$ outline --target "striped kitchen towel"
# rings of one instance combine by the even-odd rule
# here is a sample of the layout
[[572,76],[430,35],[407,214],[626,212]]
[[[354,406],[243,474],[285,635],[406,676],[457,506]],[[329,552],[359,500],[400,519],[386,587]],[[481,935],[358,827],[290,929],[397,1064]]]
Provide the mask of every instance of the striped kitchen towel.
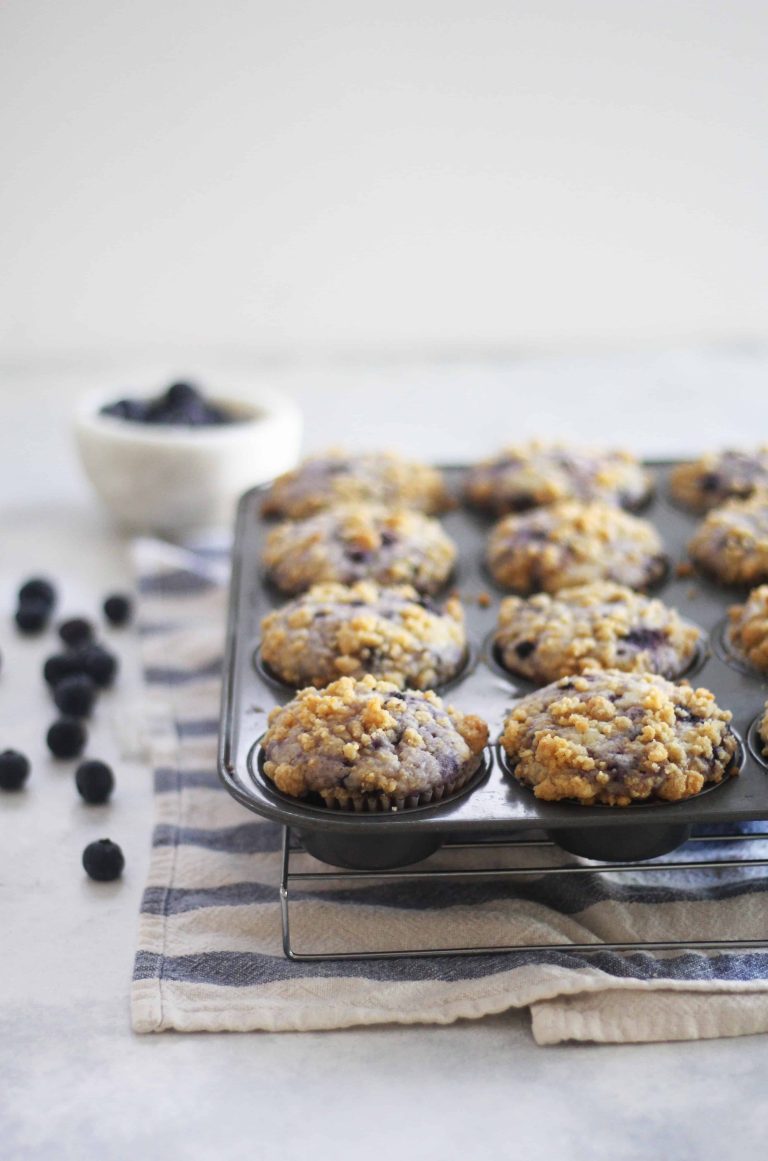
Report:
[[[282,955],[279,896],[281,829],[241,807],[220,785],[216,771],[216,745],[228,563],[225,549],[186,550],[146,539],[136,543],[142,651],[147,686],[156,814],[149,881],[143,898],[132,992],[132,1015],[135,1031],[308,1030],[390,1022],[449,1022],[526,1006],[531,1009],[534,1036],[542,1044],[565,1040],[638,1041],[716,1037],[768,1031],[768,951],[681,954],[520,952],[461,957],[294,962]],[[451,880],[427,883],[332,881],[291,892],[296,942],[313,950],[494,944],[573,943],[735,937],[758,939],[768,935],[768,872],[762,868],[560,875],[536,875],[537,863],[553,854],[529,853],[531,876],[513,881]],[[719,847],[714,855],[768,856],[768,839]],[[443,852],[429,860],[435,866],[470,865],[477,855]],[[320,865],[301,854],[307,868]]]

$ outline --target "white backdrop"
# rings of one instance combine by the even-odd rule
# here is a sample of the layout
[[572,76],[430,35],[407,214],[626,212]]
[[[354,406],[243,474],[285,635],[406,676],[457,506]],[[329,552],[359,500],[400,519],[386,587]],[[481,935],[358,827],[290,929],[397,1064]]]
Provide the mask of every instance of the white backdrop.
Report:
[[77,351],[120,353],[236,348],[261,354],[349,351],[503,351],[532,345],[570,347],[722,336],[768,338],[767,5],[757,0],[253,0],[5,0],[0,6],[0,356],[12,360]]

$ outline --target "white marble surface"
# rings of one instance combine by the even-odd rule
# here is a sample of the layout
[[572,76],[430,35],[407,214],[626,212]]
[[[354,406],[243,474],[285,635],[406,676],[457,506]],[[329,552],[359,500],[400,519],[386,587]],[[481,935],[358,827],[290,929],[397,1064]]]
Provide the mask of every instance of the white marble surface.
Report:
[[[141,691],[132,633],[111,634],[124,663],[119,688],[103,698],[94,722],[91,751],[116,760],[118,787],[110,807],[85,808],[73,792],[71,766],[47,759],[41,737],[52,712],[38,671],[52,640],[21,640],[11,629],[10,614],[17,581],[35,571],[49,572],[61,583],[65,611],[92,613],[105,590],[126,585],[126,551],[95,507],[74,461],[67,419],[76,386],[91,387],[95,377],[130,382],[120,371],[83,362],[82,369],[6,368],[0,379],[2,550],[0,554],[0,747],[17,746],[29,752],[35,767],[26,792],[0,801],[0,1155],[4,1158],[280,1158],[412,1157],[445,1161],[479,1155],[622,1161],[656,1155],[683,1160],[746,1156],[763,1147],[768,1118],[763,1093],[768,1044],[764,1036],[703,1043],[618,1047],[533,1045],[525,1013],[447,1027],[384,1028],[309,1035],[169,1035],[139,1038],[130,1033],[127,998],[152,819],[150,781],[142,764],[117,758],[113,726],[114,714],[129,709]],[[346,443],[389,443],[433,458],[466,459],[493,448],[501,438],[551,428],[578,438],[618,439],[654,454],[768,435],[764,402],[768,352],[723,350],[552,363],[404,364],[253,369],[254,381],[287,386],[305,409],[309,446],[322,447],[341,423]],[[124,879],[116,885],[91,884],[78,864],[84,843],[106,833],[121,843],[128,859]]]

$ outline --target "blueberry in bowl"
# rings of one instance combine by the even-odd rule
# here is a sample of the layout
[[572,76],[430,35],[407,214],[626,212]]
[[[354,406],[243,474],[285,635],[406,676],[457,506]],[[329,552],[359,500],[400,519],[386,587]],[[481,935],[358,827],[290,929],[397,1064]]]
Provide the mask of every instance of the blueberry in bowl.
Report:
[[232,519],[236,498],[250,487],[264,482],[293,466],[298,458],[302,421],[297,406],[275,392],[248,388],[219,373],[208,380],[217,387],[204,390],[191,380],[167,378],[160,388],[127,391],[118,389],[98,391],[82,399],[75,418],[75,435],[85,474],[119,526],[126,531],[175,535],[211,527],[228,526]]
[[208,400],[196,385],[184,380],[172,383],[163,393],[153,398],[123,398],[103,406],[100,410],[101,414],[134,423],[194,427],[242,422],[245,417],[236,409]]

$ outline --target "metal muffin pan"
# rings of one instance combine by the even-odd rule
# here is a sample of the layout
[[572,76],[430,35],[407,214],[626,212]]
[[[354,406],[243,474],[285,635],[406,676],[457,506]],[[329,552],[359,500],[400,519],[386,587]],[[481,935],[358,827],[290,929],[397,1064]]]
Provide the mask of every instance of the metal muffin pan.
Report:
[[[754,726],[768,695],[768,677],[752,672],[723,648],[721,626],[729,605],[744,598],[745,592],[719,587],[700,575],[678,576],[676,566],[686,560],[686,545],[698,520],[668,502],[666,478],[672,463],[650,463],[657,485],[655,498],[641,514],[657,526],[672,564],[665,582],[653,591],[708,634],[689,674],[691,682],[712,689],[720,705],[733,711],[732,725],[741,742],[741,773],[685,801],[641,803],[627,807],[585,806],[570,802],[544,803],[515,781],[495,743],[510,705],[535,687],[500,668],[490,644],[504,590],[494,584],[484,566],[485,541],[493,521],[462,507],[448,513],[442,521],[459,548],[459,564],[449,587],[458,591],[464,603],[471,656],[460,678],[451,684],[447,699],[460,709],[482,715],[489,723],[491,740],[482,770],[457,794],[435,805],[388,813],[347,813],[289,798],[273,787],[261,772],[259,740],[266,729],[268,711],[290,699],[292,691],[268,675],[259,661],[260,622],[266,613],[284,600],[264,581],[261,564],[262,543],[271,524],[259,515],[263,486],[242,496],[236,522],[221,714],[219,773],[228,791],[246,807],[295,831],[308,851],[333,866],[369,870],[405,865],[425,858],[446,841],[491,840],[541,830],[569,852],[601,861],[645,860],[672,850],[687,840],[693,826],[768,820],[768,765],[762,757]],[[450,486],[459,495],[464,468],[444,468]]]

